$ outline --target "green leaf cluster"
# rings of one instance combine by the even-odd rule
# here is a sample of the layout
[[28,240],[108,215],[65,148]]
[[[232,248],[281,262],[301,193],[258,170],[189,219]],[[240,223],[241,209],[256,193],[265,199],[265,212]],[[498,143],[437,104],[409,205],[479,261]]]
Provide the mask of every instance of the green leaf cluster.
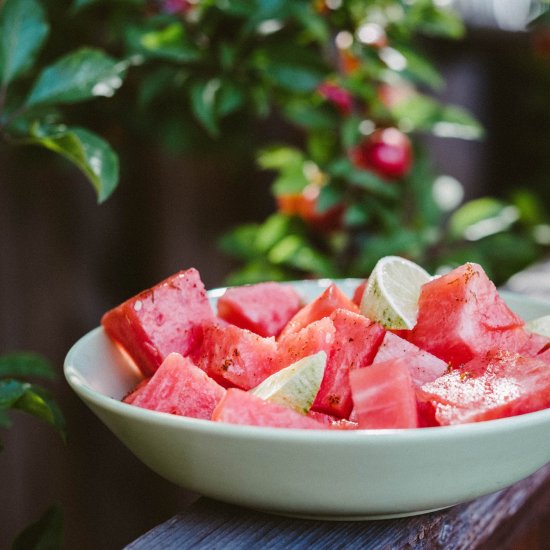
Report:
[[111,97],[122,85],[128,64],[114,59],[101,50],[96,48],[80,47],[47,64],[41,63],[40,55],[50,32],[46,11],[39,0],[5,0],[0,6],[0,135],[7,143],[39,145],[60,154],[78,167],[92,184],[100,203],[110,195],[118,183],[118,160],[110,145],[102,138],[91,131],[62,124],[60,107],[87,101],[101,97]]
[[16,352],[0,356],[0,426],[9,427],[11,423],[8,413],[14,410],[19,410],[45,421],[54,427],[65,440],[65,424],[63,416],[51,394],[41,386],[33,383],[27,379],[39,378],[50,380],[55,377],[51,364],[41,356],[30,352]]

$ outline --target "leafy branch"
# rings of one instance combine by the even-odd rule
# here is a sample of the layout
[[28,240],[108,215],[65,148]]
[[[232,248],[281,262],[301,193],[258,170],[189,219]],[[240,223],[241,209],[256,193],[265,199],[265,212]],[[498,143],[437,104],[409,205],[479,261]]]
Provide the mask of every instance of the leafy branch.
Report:
[[114,59],[98,49],[80,48],[65,55],[53,63],[43,67],[38,66],[39,55],[48,37],[50,28],[44,9],[38,0],[6,0],[0,6],[0,136],[9,144],[31,144],[47,148],[65,157],[83,172],[95,189],[99,202],[105,200],[117,186],[119,174],[118,158],[108,143],[93,132],[64,124],[59,107],[63,105],[87,101],[95,98],[112,96],[123,83],[128,64]]

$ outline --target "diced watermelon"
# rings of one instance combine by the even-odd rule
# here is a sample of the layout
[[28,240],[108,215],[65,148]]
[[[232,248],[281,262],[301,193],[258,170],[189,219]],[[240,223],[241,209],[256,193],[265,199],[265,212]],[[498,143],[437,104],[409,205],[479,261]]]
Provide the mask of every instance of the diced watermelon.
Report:
[[301,299],[297,292],[290,286],[274,282],[268,282],[245,286],[229,288],[219,299],[217,305],[219,317],[241,328],[247,329],[263,337],[277,336],[288,322],[298,311],[301,307]]
[[274,337],[264,338],[250,331],[231,325],[221,326],[217,323],[212,323],[204,326],[204,336],[198,366],[205,370],[207,374],[226,387],[234,386],[246,390],[255,387],[268,376],[279,370],[280,365],[277,359],[277,344]]
[[468,263],[423,285],[419,301],[419,310],[417,324],[408,334],[407,339],[419,347],[456,366],[466,363],[475,356],[497,347],[514,351],[518,350],[525,343],[526,333],[521,327],[524,323],[520,317],[512,312],[498,293],[496,288],[479,265]]
[[205,374],[205,372],[193,364],[190,359],[177,353],[170,353],[148,382],[142,385],[125,400],[133,405],[152,410],[196,418],[210,419],[215,407],[224,395],[226,390]]
[[374,364],[364,369],[357,369],[350,372],[350,381],[354,405],[354,411],[360,429],[417,428],[418,424],[417,406],[415,394],[415,388],[412,382],[406,359],[400,358]]
[[358,429],[358,423],[349,420],[336,417],[323,413],[316,411],[310,410],[306,415],[310,417],[325,425],[328,429],[347,430],[351,430]]
[[420,349],[415,345],[389,331],[385,334],[382,342],[374,359],[373,363],[377,363],[401,357],[406,358],[414,386],[419,387],[426,383],[434,380],[448,371],[448,364],[430,353]]
[[190,355],[201,345],[203,333],[202,324],[215,318],[198,271],[194,269],[188,269],[170,277],[148,290],[142,292],[109,311],[103,316],[101,322],[108,335],[120,344],[131,357],[146,376],[151,376],[170,353],[177,352],[184,356]]
[[322,423],[306,415],[301,414],[287,407],[264,400],[248,392],[235,388],[230,388],[217,406],[212,415],[212,420],[234,424],[288,428],[313,429],[327,429]]
[[144,389],[148,382],[149,382],[150,378],[145,378],[139,382],[122,400],[124,402],[128,404],[132,404],[136,398]]
[[324,351],[329,356],[335,340],[335,329],[333,321],[328,316],[317,321],[311,323],[297,332],[285,335],[280,338],[278,344],[278,358],[279,368],[284,368],[307,356],[314,355],[320,351]]
[[349,381],[349,373],[351,369],[361,368],[371,364],[385,333],[385,329],[362,315],[343,309],[337,309],[330,316],[335,328],[335,339],[328,360],[321,386],[311,409],[342,418],[347,418],[353,406]]
[[[526,331],[526,340],[523,346],[517,351],[521,355],[529,357],[536,357],[542,359],[544,358],[546,353],[550,348],[550,339],[544,336]],[[537,357],[541,355],[543,357]]]
[[352,300],[353,303],[360,307],[360,306],[364,292],[368,283],[368,279],[366,279],[360,283],[356,288],[353,295]]
[[315,299],[297,312],[284,328],[280,335],[283,336],[299,331],[313,322],[329,316],[335,309],[346,309],[359,314],[359,307],[355,304],[333,283]]
[[528,358],[505,351],[497,351],[475,358],[460,369],[456,369],[430,383],[424,385],[418,392],[419,401],[432,405],[435,419],[441,425],[457,424],[489,420],[532,412],[550,406],[550,365],[533,358]]

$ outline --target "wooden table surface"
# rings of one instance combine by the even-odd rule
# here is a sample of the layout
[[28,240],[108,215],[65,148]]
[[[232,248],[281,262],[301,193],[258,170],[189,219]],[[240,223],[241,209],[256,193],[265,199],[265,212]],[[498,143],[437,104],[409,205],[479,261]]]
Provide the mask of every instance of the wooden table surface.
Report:
[[[290,548],[420,550],[444,549],[449,550],[550,550],[550,463],[529,477],[504,490],[442,511],[406,518],[370,521],[326,521],[304,520],[266,514],[215,501],[202,497],[184,511],[148,532],[127,546],[127,550],[244,549],[279,549]],[[543,298],[550,299],[550,261],[535,266],[510,280],[507,289]]]

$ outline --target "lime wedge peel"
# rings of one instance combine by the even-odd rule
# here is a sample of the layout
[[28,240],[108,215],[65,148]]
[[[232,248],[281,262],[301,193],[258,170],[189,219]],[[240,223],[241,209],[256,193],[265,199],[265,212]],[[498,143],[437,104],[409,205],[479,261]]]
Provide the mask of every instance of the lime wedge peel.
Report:
[[428,282],[433,278],[421,267],[408,259],[396,256],[385,256],[378,261],[369,277],[367,286],[362,299],[360,308],[363,315],[389,329],[411,329],[415,326],[418,313],[418,302],[422,285]]
[[327,355],[323,350],[313,355],[305,357],[273,374],[267,378],[249,392],[263,399],[283,405],[303,414],[308,412],[319,390],[323,378],[327,360]]

